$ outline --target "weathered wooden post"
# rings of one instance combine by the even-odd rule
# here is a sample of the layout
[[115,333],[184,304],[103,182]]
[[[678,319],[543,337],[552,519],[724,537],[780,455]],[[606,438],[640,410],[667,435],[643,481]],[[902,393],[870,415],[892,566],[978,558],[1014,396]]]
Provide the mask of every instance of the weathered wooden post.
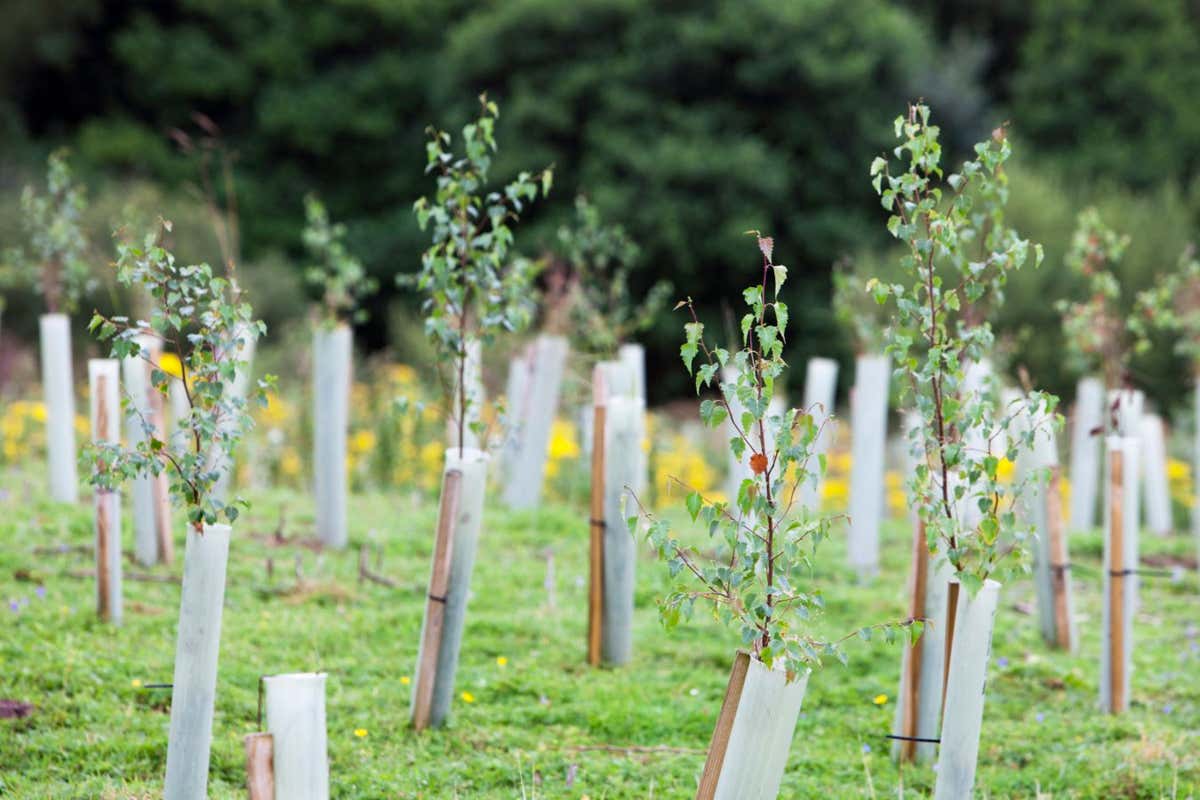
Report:
[[536,507],[540,501],[545,471],[546,454],[552,424],[557,412],[559,390],[568,350],[567,340],[563,337],[542,334],[535,340],[533,369],[527,391],[527,400],[511,463],[506,464],[507,471],[504,500],[512,509],[528,509]]
[[259,732],[248,734],[244,739],[247,769],[247,785],[249,800],[275,800],[273,737],[270,733]]
[[1141,419],[1140,430],[1142,461],[1142,483],[1144,490],[1143,498],[1146,508],[1146,523],[1151,532],[1161,536],[1169,535],[1173,529],[1170,494],[1166,468],[1167,459],[1163,418],[1155,414],[1144,414]]
[[412,724],[417,729],[442,725],[449,714],[465,618],[466,606],[481,525],[486,485],[487,454],[477,450],[452,448],[447,450],[430,583],[412,692]]
[[[833,437],[832,425],[829,421],[833,415],[836,392],[838,365],[836,361],[826,358],[817,357],[809,359],[806,370],[803,411],[813,414],[814,422],[819,429],[824,428],[816,440],[814,454],[819,457],[827,452],[832,443]],[[801,489],[799,502],[804,506],[815,511],[821,508],[823,475],[814,473]]]
[[890,378],[890,358],[882,355],[860,355],[856,361],[856,375],[851,405],[852,455],[849,506],[850,522],[847,546],[850,565],[857,571],[861,581],[874,577],[879,567],[879,528],[883,513],[886,434]]
[[276,797],[291,800],[328,800],[330,792],[325,703],[326,673],[298,673],[264,677],[266,727],[273,740],[273,770]]
[[322,543],[329,547],[340,549],[345,547],[348,539],[346,516],[347,491],[346,456],[353,340],[350,326],[343,322],[330,325],[319,323],[313,333],[313,410],[314,482],[316,506],[316,532]]
[[996,610],[1001,586],[995,580],[987,580],[975,596],[960,590],[950,658],[950,667],[945,689],[944,711],[934,800],[958,800],[971,797],[976,770],[987,678]]
[[1138,439],[1133,436],[1110,435],[1106,440],[1108,453],[1106,461],[1105,484],[1106,489],[1104,523],[1106,532],[1104,554],[1103,628],[1104,638],[1101,653],[1100,686],[1100,704],[1103,711],[1117,715],[1128,709],[1131,681],[1132,660],[1133,620],[1136,607],[1138,552]]
[[1098,485],[1101,469],[1101,433],[1104,428],[1104,402],[1105,394],[1103,382],[1097,377],[1084,377],[1077,384],[1072,420],[1070,476],[1071,487],[1069,531],[1090,530],[1095,527],[1098,496]]
[[76,452],[74,423],[75,407],[69,318],[65,314],[53,313],[40,316],[41,371],[46,415],[46,435],[50,493],[53,500],[66,503],[75,503],[78,499],[78,484],[76,470]]
[[[126,393],[129,399],[128,409],[125,419],[126,437],[131,447],[137,447],[148,438],[144,426],[152,421],[151,394],[157,394],[150,380],[150,365],[147,358],[156,363],[161,350],[160,340],[155,336],[143,334],[136,337],[136,342],[145,353],[124,358],[121,365]],[[131,480],[131,500],[135,559],[145,567],[159,562],[159,535],[154,475],[144,474]]]
[[[97,611],[99,618],[120,626],[122,619],[121,497],[119,491],[110,491],[95,487],[93,493],[95,521],[95,552],[97,583]],[[99,445],[120,443],[119,362],[111,359],[93,359],[88,362],[92,441]]]
[[607,390],[604,377],[605,371],[602,364],[597,364],[593,371],[593,406],[589,534],[589,605],[588,628],[588,663],[599,667],[602,657],[604,604],[605,470],[607,411]]
[[184,558],[184,569],[175,660],[164,800],[204,800],[207,796],[207,781],[212,732],[225,578],[231,529],[227,524],[205,525],[202,533],[189,525]]

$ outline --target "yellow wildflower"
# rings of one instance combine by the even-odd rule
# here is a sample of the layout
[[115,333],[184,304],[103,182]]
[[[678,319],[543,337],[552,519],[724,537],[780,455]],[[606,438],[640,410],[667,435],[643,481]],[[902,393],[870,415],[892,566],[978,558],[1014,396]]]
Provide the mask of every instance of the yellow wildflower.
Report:
[[359,738],[363,738],[367,736],[368,732],[365,728],[358,728],[354,730],[354,735]]
[[409,676],[403,676],[399,679],[402,685],[410,685],[411,680]]
[[497,665],[501,667],[505,667],[508,663],[508,659],[503,656],[499,656],[496,660]]
[[873,699],[874,705],[881,706],[887,703],[889,698],[886,694],[879,694]]
[[461,694],[461,698],[464,702],[469,703],[475,703],[475,698],[473,694],[467,691],[463,691]]
[[136,678],[131,681],[131,686],[134,688],[142,688],[143,682],[139,679]]

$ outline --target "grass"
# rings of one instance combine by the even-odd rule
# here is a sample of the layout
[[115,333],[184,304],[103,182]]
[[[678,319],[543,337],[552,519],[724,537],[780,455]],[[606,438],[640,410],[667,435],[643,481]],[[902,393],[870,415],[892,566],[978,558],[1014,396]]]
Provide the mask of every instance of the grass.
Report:
[[[639,564],[634,664],[622,670],[590,670],[585,665],[587,517],[582,509],[555,507],[528,514],[489,509],[473,582],[457,690],[471,693],[473,703],[458,697],[448,728],[416,735],[407,728],[409,692],[431,553],[434,504],[429,498],[359,495],[351,498],[351,550],[320,553],[267,540],[284,513],[288,536],[309,537],[312,517],[308,497],[288,492],[252,493],[253,510],[235,526],[227,590],[209,788],[211,798],[245,797],[242,736],[255,730],[259,675],[312,669],[328,671],[327,717],[334,798],[687,798],[693,794],[736,644],[731,634],[705,618],[667,634],[658,624],[654,598],[665,588],[665,573],[645,550]],[[54,506],[43,498],[29,472],[7,475],[8,497],[0,501],[0,697],[32,702],[37,709],[25,720],[0,720],[0,796],[15,798],[147,798],[161,796],[170,693],[134,685],[171,682],[178,586],[126,581],[126,624],[117,630],[95,620],[92,582],[65,573],[91,567],[88,553],[34,554],[34,547],[90,544],[90,508]],[[1200,794],[1200,601],[1194,572],[1180,582],[1145,578],[1136,637],[1133,709],[1117,719],[1097,713],[1100,537],[1093,534],[1073,539],[1073,558],[1088,571],[1075,579],[1082,644],[1076,656],[1050,651],[1040,642],[1034,617],[1013,608],[1034,601],[1028,580],[1005,586],[994,640],[976,796],[991,798],[1184,798]],[[897,646],[854,642],[848,667],[830,664],[812,676],[780,797],[926,797],[935,775],[929,766],[899,771],[887,756],[901,653]],[[826,631],[837,632],[904,614],[909,529],[898,520],[885,527],[883,575],[869,588],[855,585],[836,540],[825,552]],[[399,582],[396,588],[357,581],[357,545],[369,541],[383,548],[382,572]],[[1144,553],[1192,553],[1190,539],[1142,537]],[[554,552],[554,608],[546,591],[548,549]],[[291,592],[298,558],[307,584]],[[277,565],[273,581],[265,574],[268,557]]]

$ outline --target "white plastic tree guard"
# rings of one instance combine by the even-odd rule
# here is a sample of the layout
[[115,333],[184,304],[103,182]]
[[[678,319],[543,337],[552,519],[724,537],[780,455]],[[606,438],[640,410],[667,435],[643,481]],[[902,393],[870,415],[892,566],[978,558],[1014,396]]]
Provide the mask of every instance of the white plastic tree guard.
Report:
[[506,470],[515,458],[523,431],[523,422],[527,415],[527,408],[531,399],[529,392],[533,362],[533,349],[531,344],[527,344],[510,359],[505,391],[505,426],[500,458],[502,470]]
[[[901,678],[894,724],[899,735],[936,741],[941,717],[946,633],[948,629],[947,610],[947,595],[952,573],[947,560],[931,554],[924,548],[921,555],[926,561],[927,578],[924,583],[925,590],[922,600],[922,616],[932,623],[925,626],[921,636],[915,645],[903,647]],[[911,742],[911,752],[917,762],[927,762],[937,753],[936,742]],[[916,670],[914,714],[910,730],[906,730],[909,698],[908,688]],[[907,743],[897,740],[892,744],[892,757],[899,759]]]
[[184,560],[184,569],[175,660],[164,800],[206,800],[225,581],[231,528],[226,524],[206,525],[202,534],[189,525]]
[[852,454],[849,506],[850,519],[848,545],[849,562],[863,580],[873,577],[879,570],[879,529],[883,513],[886,437],[890,376],[890,359],[884,355],[860,355],[856,361],[856,375],[851,404]]
[[648,407],[646,392],[645,350],[641,344],[628,343],[620,346],[617,359],[626,366],[633,381],[632,396],[641,401],[642,410],[637,416],[638,429],[637,436],[637,462],[634,482],[630,485],[639,496],[644,496],[649,483],[649,460],[646,446],[647,430],[646,414]]
[[66,503],[78,502],[78,483],[76,470],[75,419],[75,406],[69,317],[58,313],[42,315],[39,320],[41,353],[41,369],[46,415],[46,435],[50,493],[53,500]]
[[557,412],[559,392],[568,351],[567,339],[559,336],[540,335],[535,342],[533,368],[526,394],[527,398],[510,463],[506,463],[505,504],[514,509],[530,509],[539,506],[542,491],[551,427]]
[[316,505],[316,532],[322,543],[332,548],[343,549],[347,542],[347,491],[346,460],[350,383],[352,364],[353,335],[349,324],[341,323],[334,326],[317,325],[313,337],[313,403],[314,485]]
[[643,408],[640,399],[628,396],[612,396],[607,401],[605,429],[604,547],[603,564],[604,583],[601,657],[604,662],[615,665],[627,664],[632,657],[633,636],[632,629],[637,548],[627,522],[630,509],[625,507],[629,491],[635,481],[639,458],[639,421]]
[[1153,533],[1162,536],[1169,535],[1173,529],[1170,493],[1167,474],[1167,459],[1163,418],[1155,414],[1144,414],[1140,422],[1143,499],[1145,504],[1147,528]]
[[1101,433],[1105,428],[1104,411],[1105,390],[1102,381],[1095,377],[1086,377],[1078,380],[1072,417],[1070,477],[1071,484],[1069,528],[1071,532],[1090,530],[1096,526],[1096,509],[1098,498],[1102,438]]
[[1138,577],[1136,573],[1139,558],[1138,531],[1139,519],[1138,492],[1139,442],[1135,436],[1108,436],[1106,442],[1104,523],[1105,537],[1103,571],[1102,645],[1099,688],[1101,710],[1110,713],[1121,713],[1128,709],[1132,672],[1133,619],[1137,606]]
[[814,443],[813,460],[809,465],[813,476],[801,486],[799,493],[801,505],[814,512],[820,509],[824,477],[816,473],[816,458],[828,452],[834,438],[834,433],[831,418],[833,414],[837,383],[838,363],[832,359],[815,357],[809,360],[806,369],[803,410],[812,414],[816,425],[821,432]]
[[[121,365],[128,405],[125,420],[126,437],[130,447],[137,447],[147,440],[145,426],[150,423],[152,412],[150,393],[154,391],[150,377],[150,364],[142,355],[123,358]],[[157,563],[160,557],[156,519],[155,478],[150,475],[139,475],[131,480],[131,505],[134,534],[134,555],[138,563],[147,566]],[[153,360],[153,353],[158,347],[158,340],[149,335],[144,334],[136,337],[137,344],[146,350]]]
[[[429,713],[428,724],[436,727],[444,723],[449,714],[465,619],[467,601],[470,593],[470,580],[476,555],[484,505],[488,455],[478,450],[452,448],[447,450],[443,475],[453,471],[460,471],[459,494],[451,530],[450,562],[445,596],[430,599],[442,605],[441,620],[442,628],[438,643]],[[417,669],[412,684],[412,699],[414,712],[425,676]],[[422,627],[421,648],[418,653],[418,665],[425,662],[424,644],[426,640],[426,628],[431,623],[428,604]],[[438,569],[436,551],[433,569]]]
[[463,420],[462,431],[462,446],[474,449],[480,449],[480,439],[477,431],[482,418],[482,407],[485,400],[485,394],[482,378],[482,343],[477,339],[469,339],[466,345],[466,357],[464,361],[462,379],[465,386],[466,406],[464,411],[458,390],[459,375],[453,375],[455,390],[452,402],[453,406],[453,413],[447,421],[447,437],[448,447],[459,447],[459,419]]
[[960,589],[949,671],[945,691],[944,715],[940,739],[935,800],[961,800],[972,797],[982,724],[987,676],[995,617],[1001,585],[988,579],[974,597]]
[[714,731],[696,798],[700,800],[775,800],[778,794],[810,673],[806,672],[787,683],[787,675],[779,664],[773,670],[747,653],[739,652],[735,660],[727,690]]
[[1024,515],[1038,534],[1033,544],[1034,580],[1038,606],[1039,624],[1044,641],[1050,645],[1073,651],[1076,640],[1067,537],[1064,529],[1059,478],[1060,474],[1056,437],[1048,419],[1042,418],[1035,424],[1033,450],[1023,454],[1019,467],[1023,477],[1035,472],[1040,473],[1023,497]]
[[273,752],[275,797],[290,800],[328,800],[330,795],[325,702],[326,673],[295,673],[264,677],[266,730],[273,737]]
[[[100,618],[119,626],[122,620],[121,496],[119,491],[108,491],[95,486],[93,494],[96,569],[97,577],[97,611]],[[93,359],[88,362],[89,394],[91,401],[90,427],[93,442],[115,444],[121,441],[120,426],[119,362],[111,359]]]
[[[236,359],[244,363],[244,367],[236,371],[235,378],[226,389],[230,397],[243,399],[247,397],[253,372],[253,363],[257,342],[257,331],[248,324],[237,326],[233,333],[231,345],[234,349]],[[233,459],[220,450],[212,453],[210,457],[214,468],[220,471],[220,477],[213,491],[214,498],[227,502],[229,498],[229,489],[233,479],[234,465]],[[232,417],[227,417],[224,424],[228,426],[236,425],[237,421]]]

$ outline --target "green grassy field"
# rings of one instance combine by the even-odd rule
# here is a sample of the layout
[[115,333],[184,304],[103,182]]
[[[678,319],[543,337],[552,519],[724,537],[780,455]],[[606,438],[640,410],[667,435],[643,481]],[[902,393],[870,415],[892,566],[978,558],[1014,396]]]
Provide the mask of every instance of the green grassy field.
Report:
[[[705,619],[668,634],[658,625],[655,599],[667,581],[649,551],[639,564],[634,664],[619,671],[585,667],[586,525],[581,509],[549,508],[536,513],[488,512],[478,560],[458,677],[459,696],[448,728],[416,735],[407,728],[408,702],[432,542],[433,501],[378,495],[351,498],[351,550],[325,554],[268,540],[284,513],[286,537],[311,536],[310,500],[295,493],[252,494],[253,508],[235,527],[226,600],[210,780],[211,798],[244,797],[242,736],[255,729],[259,675],[312,669],[328,671],[328,730],[334,798],[687,798],[693,794],[736,644],[733,635]],[[35,553],[35,548],[91,544],[90,507],[64,508],[45,503],[29,475],[6,475],[7,498],[0,500],[0,696],[36,705],[28,719],[0,721],[0,796],[16,798],[150,798],[162,795],[170,692],[141,688],[141,684],[171,682],[178,590],[175,584],[126,581],[126,625],[116,630],[95,620],[92,582],[67,574],[92,567],[87,552]],[[1037,634],[1035,618],[1015,608],[1034,599],[1028,580],[1006,585],[992,654],[977,797],[1182,798],[1200,795],[1200,588],[1191,572],[1182,582],[1144,579],[1136,641],[1133,709],[1118,719],[1096,713],[1101,588],[1097,574],[1082,574],[1076,584],[1082,645],[1077,656],[1047,651]],[[850,666],[826,665],[810,681],[781,797],[926,797],[933,785],[931,767],[897,769],[887,756],[900,659],[898,646],[850,643]],[[826,568],[815,577],[825,589],[829,612],[821,625],[831,633],[904,614],[908,531],[899,521],[885,529],[883,576],[870,587],[855,586],[837,540],[824,551]],[[382,572],[399,582],[396,588],[357,581],[357,546],[367,540],[383,547]],[[1099,567],[1100,541],[1094,534],[1071,541],[1081,567]],[[1146,538],[1143,553],[1190,554],[1188,538]],[[548,603],[546,551],[554,553],[554,607]],[[305,586],[295,589],[295,558],[300,557]],[[270,557],[277,568],[270,582],[264,565]]]

